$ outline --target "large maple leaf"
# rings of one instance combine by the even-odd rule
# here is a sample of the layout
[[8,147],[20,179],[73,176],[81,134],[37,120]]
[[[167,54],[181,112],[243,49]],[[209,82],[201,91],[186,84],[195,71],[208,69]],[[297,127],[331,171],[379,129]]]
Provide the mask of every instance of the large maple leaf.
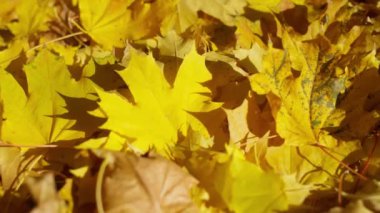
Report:
[[[323,140],[331,142],[329,137],[324,137],[323,128],[330,126],[337,125],[344,117],[344,113],[337,114],[333,123],[329,122],[329,118],[333,113],[338,95],[345,89],[345,79],[344,75],[339,77],[334,75],[332,71],[319,64],[319,50],[318,46],[312,43],[299,42],[293,41],[288,33],[284,33],[283,41],[286,50],[276,49],[270,46],[266,51],[257,46],[254,47],[257,52],[256,57],[253,61],[259,72],[251,77],[251,85],[253,90],[261,94],[266,94],[271,92],[281,99],[281,104],[278,110],[273,110],[276,121],[276,127],[278,132],[287,142],[295,145],[310,144]],[[299,77],[293,74],[293,70],[299,71]]]
[[0,70],[0,77],[1,81],[0,88],[0,99],[3,105],[3,119],[1,133],[1,139],[6,142],[19,145],[27,144],[28,145],[34,145],[45,144],[65,140],[76,139],[84,136],[83,132],[68,130],[74,125],[75,121],[58,117],[68,111],[64,108],[66,105],[62,95],[73,97],[86,97],[87,93],[86,88],[72,78],[65,64],[63,58],[55,55],[47,50],[42,50],[33,61],[24,67],[28,86],[27,95],[21,86],[11,74],[3,70]]
[[131,59],[127,68],[118,73],[127,84],[134,98],[134,103],[116,92],[106,92],[98,88],[96,88],[101,100],[99,104],[101,108],[109,119],[107,121],[102,128],[111,130],[121,135],[126,138],[133,138],[135,146],[142,150],[146,150],[153,147],[159,152],[163,154],[167,154],[167,150],[176,143],[179,131],[184,135],[186,135],[188,127],[202,132],[208,134],[203,124],[194,117],[190,112],[207,112],[217,108],[221,105],[212,102],[210,96],[210,90],[201,84],[207,81],[211,80],[211,75],[205,65],[204,57],[199,55],[193,49],[185,58],[177,74],[173,87],[167,82],[162,71],[151,55],[146,55],[140,54],[134,51],[131,52]]

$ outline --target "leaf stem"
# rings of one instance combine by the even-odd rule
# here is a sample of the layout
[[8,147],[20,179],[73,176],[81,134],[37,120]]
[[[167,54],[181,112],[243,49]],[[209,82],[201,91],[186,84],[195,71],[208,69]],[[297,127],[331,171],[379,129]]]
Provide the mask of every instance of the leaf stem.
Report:
[[1,142],[0,143],[0,148],[3,147],[21,148],[57,148],[58,146],[53,144],[37,145],[22,145],[8,144]]
[[370,162],[377,147],[378,141],[378,133],[376,133],[375,136],[375,141],[373,146],[363,167],[361,171],[359,172],[364,175],[365,175],[369,167]]
[[63,40],[73,37],[80,35],[85,34],[84,32],[80,31],[78,32],[77,32],[63,36],[64,37],[61,37],[51,40],[48,41],[33,47],[28,50],[27,51],[27,52],[32,51],[36,49],[40,48],[48,44]]
[[[370,162],[377,147],[379,137],[379,133],[377,131],[374,136],[375,136],[375,139],[374,144],[369,154],[368,153],[368,157],[363,166],[361,170],[360,169],[360,174],[365,175],[366,175],[367,171],[369,167]],[[354,188],[355,190],[356,191],[359,186],[360,182],[360,180],[357,180],[357,181]]]
[[102,199],[102,185],[104,177],[105,171],[109,162],[109,156],[107,156],[104,160],[100,166],[96,182],[96,203],[98,213],[104,213],[104,209]]
[[84,33],[87,33],[87,31],[78,24],[74,19],[75,18],[69,18],[69,22],[71,23],[81,31]]
[[368,178],[351,168],[351,167],[344,163],[329,152],[326,149],[326,147],[319,144],[314,144],[312,145],[318,147],[329,156],[335,160],[341,165],[345,168],[349,170],[350,172],[354,174],[361,179],[365,181],[369,180],[368,179]]
[[344,172],[339,176],[338,187],[338,204],[341,206],[343,204],[343,200],[342,196],[343,192],[343,182],[345,177],[347,173],[348,172]]

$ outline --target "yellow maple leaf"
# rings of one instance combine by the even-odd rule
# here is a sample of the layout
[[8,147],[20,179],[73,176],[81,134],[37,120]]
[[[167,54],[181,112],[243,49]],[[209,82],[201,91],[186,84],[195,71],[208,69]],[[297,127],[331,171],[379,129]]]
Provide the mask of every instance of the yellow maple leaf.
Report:
[[140,0],[103,0],[99,1],[95,4],[90,0],[80,0],[79,2],[80,16],[81,22],[87,33],[98,43],[107,49],[111,49],[113,46],[118,47],[122,47],[126,44],[125,39],[139,39],[147,36],[151,36],[159,33],[161,29],[161,24],[167,21],[170,22],[171,14],[174,14],[174,10],[175,0],[168,1],[164,0],[158,0],[150,3]]
[[[248,0],[249,7],[253,8],[252,9],[264,12],[279,12],[283,10],[288,8],[290,6],[286,6],[286,5],[294,6],[294,4],[301,5],[305,4],[305,0],[269,0],[265,1],[257,0]],[[285,5],[285,7],[280,7],[283,5],[281,4]]]
[[64,107],[66,105],[62,95],[73,97],[87,97],[87,89],[72,78],[65,64],[63,58],[56,56],[47,50],[42,50],[32,62],[26,65],[24,69],[27,79],[27,95],[12,75],[4,70],[0,70],[0,78],[2,82],[0,86],[0,98],[3,104],[3,118],[1,139],[5,142],[20,145],[35,145],[51,143],[61,140],[66,140],[83,137],[83,132],[68,130],[76,121],[57,117],[67,111]]
[[[281,106],[278,112],[275,113],[277,130],[281,137],[285,139],[287,143],[298,145],[318,142],[323,140],[326,142],[330,140],[327,134],[322,134],[322,128],[326,127],[327,121],[335,109],[335,103],[339,94],[345,87],[345,80],[344,76],[334,77],[334,71],[324,69],[324,66],[318,65],[318,48],[315,44],[296,41],[292,40],[288,33],[284,33],[283,40],[285,50],[277,49],[270,46],[267,50],[255,46],[262,54],[257,58],[252,61],[258,69],[260,73],[254,74],[251,78],[252,89],[260,94],[266,94],[271,92],[281,99]],[[299,71],[300,76],[293,76],[292,69]],[[340,118],[336,117],[335,125],[344,118],[342,113]],[[326,136],[327,138],[323,138],[319,136]]]
[[99,1],[95,4],[90,0],[80,0],[79,2],[80,16],[81,22],[83,26],[90,36],[97,42],[103,45],[109,49],[113,46],[120,47],[124,45],[124,41],[127,28],[125,22],[130,17],[130,11],[126,9],[132,4],[133,0],[118,0],[114,1],[110,0],[103,0]]
[[5,49],[0,51],[0,67],[5,69],[12,61],[18,58],[26,42],[24,39],[17,39],[12,42],[8,44],[8,48]]
[[268,12],[275,10],[275,9],[279,4],[282,1],[280,0],[270,0],[266,1],[256,0],[248,0],[249,6],[254,9],[259,11]]
[[177,20],[176,27],[179,32],[183,32],[189,27],[195,24],[198,18],[197,12],[201,11],[214,17],[218,19],[225,24],[229,26],[233,26],[235,17],[239,15],[244,13],[244,8],[247,4],[245,0],[210,0],[206,1],[198,0],[179,0],[177,7]]
[[235,33],[237,38],[237,44],[239,47],[246,48],[251,48],[254,43],[256,43],[260,45],[260,46],[264,46],[264,44],[260,38],[263,34],[260,24],[259,20],[252,22],[246,18],[242,17],[238,17],[236,21],[236,26],[237,28]]
[[178,0],[157,0],[150,2],[142,0],[138,0],[133,3],[129,9],[133,11],[131,15],[130,20],[126,23],[128,28],[134,30],[127,30],[127,38],[130,39],[135,40],[148,37],[151,37],[160,33],[165,35],[167,31],[170,31],[175,17],[175,7]]
[[11,20],[12,16],[12,12],[17,5],[19,1],[20,0],[6,0],[2,1],[2,4],[0,8],[0,28],[4,27],[4,25],[5,25]]
[[201,84],[211,79],[211,75],[205,65],[204,57],[197,54],[193,49],[185,58],[178,71],[176,79],[172,88],[165,79],[163,72],[157,64],[152,56],[143,55],[133,51],[131,53],[131,59],[127,68],[119,72],[120,75],[127,84],[133,96],[134,102],[129,101],[120,94],[113,92],[106,92],[99,88],[97,90],[101,100],[99,104],[102,109],[108,118],[107,122],[102,127],[111,130],[127,138],[135,140],[133,145],[142,150],[145,151],[152,147],[162,154],[167,154],[168,148],[174,145],[178,139],[178,130],[185,136],[189,127],[195,130],[199,130],[204,134],[208,134],[203,124],[194,117],[190,112],[206,112],[218,108],[221,104],[211,102],[210,96],[210,90]]
[[18,37],[22,37],[31,35],[40,31],[48,31],[48,25],[47,23],[53,19],[54,9],[53,5],[55,1],[49,0],[23,0],[18,3],[16,10],[17,18],[18,18],[17,22],[12,22],[7,25],[12,33]]
[[[46,47],[50,50],[57,53],[65,59],[65,63],[68,65],[73,65],[74,63],[75,54],[76,54],[79,48],[80,47],[74,46],[68,46],[61,43],[54,42],[54,43],[47,44]],[[49,41],[45,38],[41,38],[43,39],[40,39],[40,44],[42,44]]]
[[234,147],[226,147],[227,153],[218,155],[218,162],[213,173],[215,190],[218,192],[227,205],[230,210],[234,212],[272,212],[284,210],[288,209],[288,203],[284,191],[284,184],[278,175],[269,172],[265,172],[256,165],[245,160],[242,152]]
[[[337,170],[340,165],[339,161],[333,159],[329,156],[319,147],[306,145],[306,146],[297,147],[284,144],[278,147],[272,146],[267,148],[265,157],[269,164],[273,169],[275,173],[280,174],[286,186],[285,191],[287,195],[289,203],[293,205],[300,205],[313,189],[317,188],[319,184],[328,184],[328,179],[332,177],[331,175],[336,173]],[[345,157],[359,149],[360,145],[358,141],[351,141],[347,143],[336,144],[336,146],[327,150],[338,159],[343,161]]]

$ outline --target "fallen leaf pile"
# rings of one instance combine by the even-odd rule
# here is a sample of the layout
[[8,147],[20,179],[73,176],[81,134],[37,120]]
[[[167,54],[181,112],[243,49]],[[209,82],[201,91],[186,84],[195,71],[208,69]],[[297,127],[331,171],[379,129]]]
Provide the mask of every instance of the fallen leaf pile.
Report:
[[0,212],[59,212],[256,212],[380,212],[380,55],[377,51],[380,46],[380,2],[367,0],[100,0],[2,0],[0,4],[0,164]]

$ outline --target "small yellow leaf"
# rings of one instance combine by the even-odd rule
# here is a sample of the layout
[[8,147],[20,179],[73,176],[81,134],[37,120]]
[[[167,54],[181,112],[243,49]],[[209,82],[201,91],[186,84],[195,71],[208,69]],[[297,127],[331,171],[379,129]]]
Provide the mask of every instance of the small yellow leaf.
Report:
[[[329,156],[319,147],[305,145],[305,146],[296,147],[283,144],[282,146],[274,147],[268,147],[266,151],[266,159],[271,167],[273,168],[274,172],[280,175],[286,186],[285,191],[290,204],[295,205],[300,205],[311,192],[311,190],[318,188],[318,184],[326,184],[331,175],[335,173],[340,165],[338,161],[333,159]],[[339,160],[343,160],[343,158],[359,148],[360,144],[356,141],[350,141],[349,143],[339,144],[336,143],[327,150]]]
[[264,45],[260,37],[263,35],[259,20],[252,22],[246,18],[242,17],[238,17],[236,23],[237,21],[236,25],[237,29],[235,33],[237,37],[237,41],[238,45],[242,48],[250,48],[256,43],[263,47]]
[[53,8],[54,1],[50,0],[20,0],[16,8],[17,19],[18,18],[17,22],[12,22],[8,24],[9,28],[15,36],[19,37],[23,37],[28,36],[41,31],[46,31],[49,29],[48,22],[52,20],[54,15],[54,6]]
[[265,1],[257,0],[248,0],[249,6],[250,7],[256,10],[265,12],[269,12],[276,11],[278,5],[280,4],[281,0],[269,0]]
[[[57,53],[64,58],[66,64],[69,65],[73,65],[75,55],[79,47],[69,46],[59,43],[55,42],[56,43],[51,43],[46,45],[48,49],[53,51]],[[40,43],[48,42],[44,40],[46,39],[42,39],[41,38]]]
[[160,24],[165,22],[166,19],[169,19],[174,12],[175,0],[158,0],[148,4],[141,0],[134,1],[132,0],[99,0],[96,5],[90,0],[79,0],[80,17],[82,25],[90,36],[98,43],[102,45],[106,49],[112,49],[112,47],[124,47],[126,44],[126,39],[138,39],[160,33],[161,28]]
[[5,69],[13,60],[17,59],[21,52],[25,43],[25,40],[19,39],[18,39],[13,42],[9,44],[8,43],[8,48],[4,49],[5,50],[0,51],[0,70],[1,68]]
[[221,196],[230,210],[238,213],[251,212],[269,212],[286,210],[288,205],[284,191],[284,185],[279,176],[272,173],[268,173],[263,171],[257,166],[245,160],[241,152],[235,148],[227,147],[227,154],[221,154],[219,162],[216,166],[214,175],[215,175],[214,185],[216,190]]
[[81,22],[83,26],[92,38],[97,42],[103,45],[106,48],[111,50],[112,46],[120,47],[124,46],[126,32],[128,29],[125,23],[125,21],[129,19],[131,11],[126,9],[132,4],[133,0],[104,0],[98,1],[96,5],[90,0],[79,0],[80,18]]
[[12,11],[14,11],[15,7],[18,5],[20,0],[4,0],[1,2],[0,13],[0,28],[3,28],[12,18]]
[[191,25],[196,24],[197,16],[197,11],[202,11],[207,14],[218,19],[222,22],[228,26],[233,26],[235,22],[235,17],[240,15],[244,13],[244,8],[247,3],[243,0],[209,0],[205,1],[199,0],[180,0],[177,7],[178,13],[177,22],[179,28],[179,32],[182,32]]
[[89,169],[89,167],[88,166],[84,166],[79,168],[74,169],[70,169],[70,173],[72,173],[75,177],[79,178],[83,178]]

